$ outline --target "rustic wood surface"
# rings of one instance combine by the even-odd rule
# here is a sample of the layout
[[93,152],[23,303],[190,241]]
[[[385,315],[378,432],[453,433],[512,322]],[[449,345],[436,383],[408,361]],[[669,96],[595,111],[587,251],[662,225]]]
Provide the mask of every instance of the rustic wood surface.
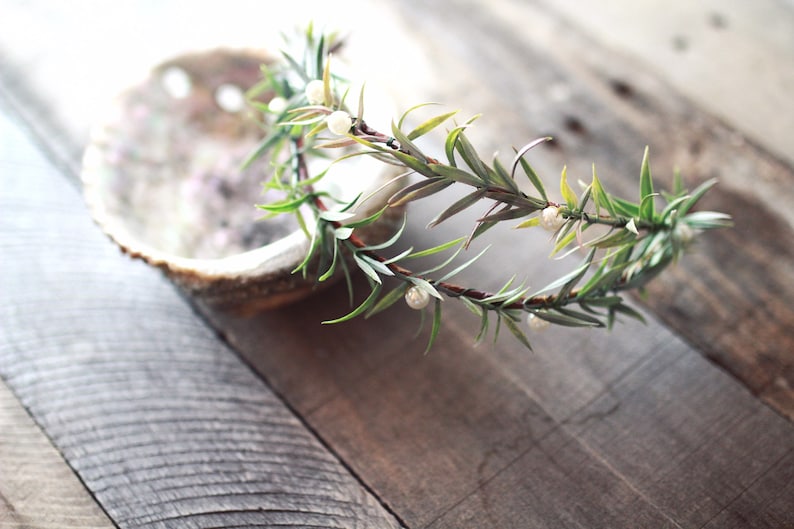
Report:
[[89,529],[110,529],[114,526],[93,499],[45,435],[37,426],[4,383],[0,379],[0,527],[11,529],[38,528]]
[[[459,0],[441,3],[347,4],[333,8],[357,23],[347,52],[394,93],[400,105],[436,99],[484,116],[471,133],[482,149],[509,152],[510,144],[553,133],[555,145],[532,153],[534,166],[553,179],[564,163],[572,175],[587,178],[593,160],[609,189],[632,194],[643,146],[651,144],[654,175],[662,179],[678,165],[691,186],[715,175],[721,180],[705,206],[731,212],[737,227],[706,236],[693,254],[650,286],[651,302],[636,301],[650,323],[619,325],[613,333],[555,330],[532,338],[536,353],[529,354],[508,338],[473,349],[471,315],[453,302],[445,305],[445,326],[432,353],[422,356],[424,334],[415,340],[416,315],[400,306],[371,320],[324,328],[318,322],[346,311],[346,293],[338,287],[299,304],[249,319],[199,308],[210,324],[387,508],[408,527],[557,527],[794,528],[794,314],[789,301],[794,298],[794,171],[788,147],[794,139],[794,124],[788,100],[794,68],[794,6],[782,0],[762,0],[749,7],[737,2],[613,4],[501,0],[484,4]],[[5,309],[12,317],[40,317],[38,327],[14,325],[10,347],[0,350],[0,372],[116,523],[129,527],[149,521],[149,506],[123,493],[141,450],[158,461],[170,461],[156,430],[141,433],[117,458],[87,469],[81,443],[104,438],[118,426],[102,414],[130,394],[98,391],[109,403],[99,407],[66,386],[94,377],[64,366],[59,346],[84,362],[92,350],[110,367],[125,335],[135,344],[155,342],[171,356],[166,360],[135,347],[129,380],[185,380],[148,396],[147,404],[205,427],[213,422],[185,401],[209,373],[196,367],[186,373],[179,360],[238,366],[232,354],[153,275],[108,254],[87,235],[69,236],[61,247],[66,268],[44,273],[51,286],[87,266],[93,251],[99,253],[101,296],[71,283],[47,293],[52,306],[60,294],[80,292],[71,319],[39,302]],[[122,20],[144,20],[162,33],[159,50],[150,42],[136,50],[113,45],[99,52],[92,38],[105,33],[94,23],[64,54],[88,61],[74,67],[88,75],[110,56],[117,57],[100,84],[75,80],[64,85],[60,101],[47,92],[67,69],[33,33],[17,29],[47,9],[35,1],[27,10],[10,10],[16,30],[0,34],[1,93],[43,139],[40,145],[58,159],[66,179],[73,179],[93,100],[128,74],[118,64],[149,64],[184,45],[255,42],[263,36],[246,25],[208,36],[208,13],[197,7],[197,25],[177,38],[167,30],[179,9],[167,1],[159,19],[144,11],[105,14],[108,27],[132,41],[134,33]],[[507,230],[493,233],[492,261],[518,263],[537,286],[560,266],[528,254],[527,248],[546,244],[543,234],[529,234],[520,246]],[[417,246],[458,235],[459,226],[442,226],[428,233],[422,228],[440,203],[418,203],[407,234]],[[79,13],[66,10],[41,23],[43,33],[81,25]],[[256,399],[207,407],[238,417],[262,414]],[[482,263],[469,275],[494,286],[504,279]],[[200,457],[201,441],[181,440],[186,466]],[[182,485],[186,477],[164,464],[159,479]],[[29,243],[52,241],[36,223],[28,225]],[[42,388],[64,390],[63,400],[40,404]],[[39,360],[27,350],[33,336],[46,341]],[[115,481],[94,481],[92,472],[115,472]],[[131,404],[123,412],[144,420],[145,409]],[[170,501],[169,493],[147,487],[144,494]],[[263,478],[256,466],[235,483]],[[245,383],[270,396],[267,387],[244,375]],[[363,491],[364,503],[395,524]],[[82,416],[63,408],[71,402],[85,406]],[[227,525],[252,523],[231,513]],[[218,391],[236,393],[226,378]],[[31,283],[11,291],[30,295]],[[182,358],[189,343],[201,350]],[[47,332],[42,324],[50,318],[58,324]],[[122,295],[108,299],[111,283]],[[325,9],[317,2],[297,10]],[[69,216],[80,216],[73,199]]]
[[[49,165],[11,122],[0,112],[0,167],[4,182],[0,192],[0,237],[2,292],[0,343],[0,375],[20,399],[113,521],[121,527],[342,527],[397,528],[397,521],[241,360],[225,347],[156,271],[125,259],[91,224],[77,189]],[[43,449],[35,436],[23,450],[22,429],[35,429],[25,413],[0,414],[0,477],[9,476],[0,482],[0,527],[102,527],[101,510],[78,495],[75,476]]]

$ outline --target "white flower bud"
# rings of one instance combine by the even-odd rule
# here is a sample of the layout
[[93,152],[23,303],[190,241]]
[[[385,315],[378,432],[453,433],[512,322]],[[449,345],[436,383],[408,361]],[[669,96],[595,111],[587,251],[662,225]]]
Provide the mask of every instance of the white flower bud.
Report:
[[541,332],[547,329],[551,324],[549,321],[543,319],[532,313],[530,313],[527,318],[527,323],[531,330],[537,332]]
[[542,210],[540,217],[540,223],[543,228],[550,231],[555,231],[563,225],[565,221],[564,217],[560,213],[559,207],[554,206],[549,206]]
[[312,80],[305,86],[305,94],[310,104],[315,105],[320,105],[325,103],[325,91],[324,82],[321,80]]
[[330,132],[339,136],[347,134],[350,130],[352,126],[352,118],[346,111],[336,111],[327,116],[327,125]]
[[405,292],[405,301],[409,307],[415,310],[420,310],[424,308],[429,304],[430,298],[430,294],[426,291],[416,286],[412,286]]
[[279,114],[286,110],[288,104],[286,99],[282,97],[275,97],[269,101],[268,107],[269,111],[275,114]]
[[696,235],[696,231],[691,228],[688,224],[682,222],[678,222],[675,227],[674,231],[674,235],[682,244],[686,245],[692,242]]

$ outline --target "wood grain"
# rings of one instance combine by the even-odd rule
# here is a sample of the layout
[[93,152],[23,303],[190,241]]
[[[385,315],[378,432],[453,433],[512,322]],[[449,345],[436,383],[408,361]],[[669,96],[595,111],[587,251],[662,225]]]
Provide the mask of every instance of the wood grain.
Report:
[[[558,332],[533,338],[537,353],[531,356],[508,340],[494,348],[471,349],[472,316],[453,304],[445,305],[446,323],[435,351],[423,358],[421,341],[411,341],[415,323],[409,310],[399,308],[365,323],[355,322],[340,328],[289,329],[291,320],[321,321],[342,313],[345,293],[339,289],[302,304],[246,321],[211,312],[208,318],[263,373],[411,527],[562,527],[700,527],[743,520],[746,527],[786,527],[793,524],[788,463],[794,448],[793,424],[761,404],[732,378],[699,355],[732,360],[722,362],[783,413],[789,413],[787,400],[765,392],[757,372],[786,379],[790,362],[789,333],[794,317],[779,301],[790,298],[792,262],[774,241],[791,240],[788,214],[764,207],[771,199],[786,200],[791,169],[758,146],[736,139],[736,132],[682,98],[640,65],[604,52],[573,27],[527,3],[504,2],[482,7],[469,1],[441,7],[413,4],[399,12],[413,41],[404,47],[437,51],[429,57],[436,83],[417,98],[451,100],[468,108],[477,103],[488,113],[471,132],[496,150],[505,131],[529,139],[551,131],[558,139],[555,150],[532,155],[545,173],[566,163],[585,178],[593,159],[599,163],[601,175],[616,192],[633,193],[643,144],[660,135],[673,143],[654,150],[654,174],[671,173],[674,163],[691,163],[694,183],[718,173],[724,180],[708,207],[726,208],[737,216],[739,228],[705,239],[691,258],[653,287],[657,298],[648,326],[623,325],[613,334]],[[515,234],[494,232],[490,262],[522,263],[533,284],[542,284],[560,265],[539,260],[525,249],[543,241],[528,238],[525,246],[515,244]],[[458,227],[441,226],[428,235],[421,227],[442,202],[430,199],[416,205],[408,232],[412,245],[444,240],[458,234]],[[512,105],[555,85],[571,95],[566,105]],[[499,283],[493,268],[480,264],[470,272],[479,282]],[[776,307],[756,316],[752,300],[764,300]],[[764,346],[738,327],[762,329]],[[554,48],[539,39],[554,27]],[[265,349],[260,345],[276,334],[281,340]],[[426,79],[405,81],[407,92]],[[767,231],[744,249],[742,241]],[[435,48],[438,38],[456,45]]]
[[[0,375],[39,423],[113,521],[121,527],[339,527],[396,528],[400,524],[381,505],[251,371],[201,321],[158,273],[121,256],[90,222],[77,191],[48,164],[8,119],[0,115],[0,170],[4,175],[0,198],[0,243],[3,302],[0,308]],[[73,489],[74,475],[52,466],[50,486],[32,490],[30,482],[52,463],[33,459],[42,451],[31,448],[24,461],[20,453],[0,456],[0,473],[13,475],[0,483],[5,504],[2,517],[25,527],[67,526],[87,506],[76,500],[74,510],[37,493]],[[38,517],[17,519],[44,501],[49,501]],[[95,511],[82,523],[103,526]],[[14,433],[3,427],[0,440]]]
[[[551,2],[496,1],[485,4],[459,0],[442,3],[350,4],[369,22],[352,33],[350,52],[386,84],[396,87],[403,107],[424,100],[442,100],[468,113],[485,113],[470,133],[482,150],[508,152],[512,144],[550,133],[558,139],[551,148],[532,152],[532,162],[543,174],[556,175],[565,162],[572,177],[587,179],[593,160],[609,190],[632,195],[644,144],[651,144],[654,175],[661,179],[679,165],[691,185],[717,175],[721,182],[706,206],[732,212],[738,227],[706,238],[684,262],[651,286],[654,303],[641,305],[651,324],[621,324],[612,334],[555,330],[532,338],[536,353],[529,355],[509,339],[472,348],[472,316],[455,303],[445,304],[446,323],[433,353],[422,356],[425,334],[413,340],[417,315],[402,306],[369,320],[328,327],[317,323],[347,310],[345,290],[338,287],[303,303],[248,320],[206,310],[204,315],[377,496],[410,527],[563,527],[794,528],[794,426],[785,417],[792,417],[792,311],[785,301],[794,295],[791,247],[794,212],[774,205],[794,203],[792,166],[773,154],[776,144],[739,126],[741,113],[713,115],[694,96],[684,97],[671,72],[677,61],[649,63],[625,41],[603,45],[607,29],[592,31],[587,13],[577,16]],[[51,366],[54,351],[64,340],[77,366],[55,364],[57,374],[79,384],[93,355],[77,336],[97,323],[107,344],[148,366],[145,375],[132,369],[131,380],[114,378],[129,365],[103,351],[98,365],[115,375],[96,386],[99,393],[121,382],[127,401],[102,404],[73,385],[49,384],[39,375],[27,375],[46,396],[59,390],[90,413],[52,408],[46,431],[65,432],[104,450],[120,445],[116,436],[95,437],[80,429],[94,423],[122,436],[129,447],[100,458],[72,447],[68,460],[94,461],[83,468],[104,495],[122,489],[139,493],[137,476],[175,466],[185,473],[179,483],[205,470],[179,447],[200,451],[208,442],[239,462],[255,457],[246,444],[223,444],[217,417],[244,415],[261,406],[255,399],[211,400],[211,416],[194,411],[211,365],[228,369],[211,354],[184,355],[185,347],[204,351],[210,337],[192,317],[174,309],[159,283],[132,265],[120,276],[116,265],[106,265],[119,298],[70,309],[79,319],[45,311],[41,300],[21,305],[40,319],[24,340],[40,344],[44,318],[55,320],[59,331],[35,365]],[[544,235],[529,234],[519,243],[508,230],[493,232],[491,262],[519,263],[533,285],[542,284],[564,264],[545,262]],[[407,235],[417,247],[458,235],[460,226],[443,226],[429,234],[422,225],[442,204],[431,200],[415,206]],[[154,374],[162,387],[157,394],[192,412],[189,433],[168,431],[175,409],[150,405],[153,390],[139,381]],[[74,146],[84,125],[75,88],[59,110]],[[148,406],[153,423],[144,432],[118,418],[95,419],[113,408],[133,417]],[[112,500],[136,525],[151,522],[136,495]],[[188,493],[171,481],[160,494],[179,509],[198,508]],[[61,78],[42,67],[19,76],[21,86],[41,86]],[[179,377],[148,350],[150,336],[183,366]],[[481,263],[468,276],[497,286],[503,279]],[[251,479],[246,472],[219,474],[236,490]],[[755,108],[761,123],[782,113],[778,105]],[[686,55],[689,69],[710,58],[693,46]],[[787,7],[776,0],[759,0],[754,13]],[[123,464],[131,454],[155,467],[149,469]],[[173,342],[186,324],[195,341]],[[751,23],[759,36],[767,22],[760,13]],[[194,524],[222,525],[208,513]],[[84,254],[76,250],[64,260],[85,263]],[[733,61],[739,75],[756,65]],[[173,442],[166,447],[149,449],[165,435]],[[52,243],[31,227],[28,238]],[[65,271],[78,278],[86,264]],[[213,394],[238,391],[212,385]],[[36,41],[15,56],[31,55]],[[727,101],[735,87],[723,81]],[[185,379],[181,390],[168,382]],[[29,382],[19,370],[16,383]],[[126,315],[115,322],[107,313]]]
[[114,526],[44,434],[33,421],[5,384],[0,381],[0,527],[8,529],[38,528],[87,529],[110,529]]

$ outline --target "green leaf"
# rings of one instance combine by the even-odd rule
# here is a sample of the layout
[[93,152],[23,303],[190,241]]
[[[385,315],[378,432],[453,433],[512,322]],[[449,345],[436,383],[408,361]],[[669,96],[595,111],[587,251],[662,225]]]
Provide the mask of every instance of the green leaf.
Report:
[[279,128],[274,130],[264,138],[249,156],[243,161],[242,168],[244,169],[248,168],[255,161],[279,142],[284,140],[288,137],[287,130]]
[[383,242],[378,244],[368,245],[364,250],[373,251],[378,251],[390,247],[398,241],[404,231],[407,224],[407,217],[405,214],[403,217],[403,221],[400,227],[390,238]]
[[636,310],[626,305],[621,303],[621,304],[612,305],[610,308],[610,314],[614,317],[615,313],[620,313],[639,321],[644,324],[648,324],[642,314]]
[[365,261],[379,274],[385,276],[394,276],[394,272],[385,264],[374,258],[368,255],[359,252],[358,254],[359,258]]
[[523,331],[518,325],[517,323],[510,318],[507,317],[502,320],[509,330],[517,340],[525,346],[528,350],[532,351],[531,345],[527,337]]
[[379,283],[373,285],[373,289],[369,296],[354,310],[346,315],[336,319],[323,321],[322,324],[334,324],[348,321],[363,313],[373,306],[377,299],[383,286]]
[[369,318],[385,310],[390,307],[398,301],[403,298],[405,293],[409,287],[408,283],[403,283],[381,298],[375,305],[370,308],[365,317],[365,318]]
[[435,302],[433,319],[430,337],[427,346],[425,350],[425,355],[429,352],[433,345],[438,335],[440,329],[441,323],[441,312],[442,310],[441,301],[437,299]]
[[333,254],[332,261],[329,267],[326,272],[319,276],[318,279],[319,282],[323,282],[332,277],[335,272],[338,260],[339,250],[339,244],[334,243],[333,246]]
[[564,235],[560,233],[561,236],[557,239],[555,246],[551,252],[551,256],[555,255],[565,248],[575,240],[577,236],[576,230],[570,230]]
[[417,110],[424,107],[438,105],[438,103],[430,102],[423,102],[425,103],[420,103],[413,106],[407,109],[400,117],[397,124],[398,128],[402,129],[404,122],[408,115]]
[[567,167],[564,166],[561,174],[560,187],[561,194],[563,198],[566,202],[570,210],[575,210],[577,206],[577,198],[574,192],[568,183],[567,178]]
[[715,228],[728,227],[732,226],[732,219],[730,215],[724,213],[709,211],[700,211],[691,213],[684,218],[683,221],[684,222],[693,228],[700,229],[711,229]]
[[495,155],[492,162],[493,171],[488,171],[492,179],[504,188],[517,195],[521,193],[516,183],[498,158]]
[[408,259],[423,257],[439,253],[454,246],[461,244],[467,238],[463,237],[444,243],[434,247],[417,252],[413,253],[406,257]]
[[407,137],[412,140],[422,136],[426,134],[454,116],[459,111],[452,111],[434,117],[427,120],[408,133]]
[[640,206],[639,217],[645,220],[653,221],[655,214],[654,191],[649,162],[649,149],[646,145],[641,168],[640,183]]
[[600,325],[593,324],[591,321],[581,319],[551,310],[539,310],[537,311],[532,311],[532,313],[539,318],[550,322],[551,323],[568,327],[595,327]]
[[479,157],[473,146],[467,138],[464,133],[461,132],[458,136],[455,148],[469,168],[486,183],[490,183],[490,176],[484,162]]
[[437,175],[446,177],[452,180],[470,185],[476,187],[483,187],[486,183],[476,176],[466,171],[453,166],[438,164],[429,164],[430,169]]
[[397,206],[432,195],[448,187],[453,182],[443,177],[433,177],[415,183],[404,188],[393,195],[388,201],[389,206]]
[[608,248],[620,246],[633,242],[637,237],[634,233],[627,229],[618,229],[609,232],[602,236],[587,242],[587,247],[602,248]]
[[675,212],[677,213],[678,208],[689,198],[685,196],[681,196],[672,200],[666,205],[664,209],[660,215],[661,220],[666,220]]
[[380,218],[383,214],[388,208],[388,204],[373,214],[365,218],[355,221],[346,224],[347,227],[355,228],[359,228],[371,224]]
[[491,247],[485,247],[481,252],[471,259],[456,268],[442,277],[437,281],[440,282],[445,281],[456,275],[465,269],[472,264],[482,256]]
[[684,185],[682,176],[681,172],[679,168],[675,168],[673,175],[673,195],[677,197],[682,196],[687,193]]
[[478,222],[498,222],[520,218],[524,218],[536,210],[533,208],[515,208],[509,209],[505,208],[496,213],[488,215],[479,219]]
[[[402,130],[393,122],[392,123],[391,128],[392,134],[400,144],[400,148],[419,160],[422,164],[426,164],[427,159]],[[400,151],[392,151],[396,153]]]
[[531,149],[540,144],[552,140],[552,137],[543,137],[545,138],[540,138],[524,146],[517,151],[512,163],[511,174],[514,177],[518,164],[520,163],[522,168],[532,184],[540,194],[544,201],[548,201],[544,186],[541,180],[530,165],[524,158],[524,157]]
[[614,205],[616,211],[620,216],[629,217],[635,217],[639,216],[639,205],[629,201],[613,196],[612,199],[613,207]]
[[389,153],[407,167],[429,178],[432,178],[436,176],[435,174],[429,165],[410,155],[397,150],[391,150]]
[[480,115],[475,115],[467,121],[464,125],[456,127],[448,133],[445,143],[445,153],[449,163],[452,167],[457,167],[457,166],[454,154],[457,144],[459,136],[463,133],[464,129],[471,125]]
[[603,322],[599,319],[589,314],[564,307],[558,307],[553,309],[560,314],[574,318],[584,323],[588,323],[594,327],[601,327],[605,326]]
[[570,278],[562,287],[558,292],[558,296],[561,302],[565,302],[568,298],[573,289],[584,276],[591,266],[595,254],[595,250],[593,247],[586,257],[584,262],[580,267],[577,274],[570,276]]
[[339,227],[334,230],[334,234],[335,238],[341,240],[345,240],[349,239],[353,232],[353,228],[347,227]]
[[426,280],[419,277],[413,276],[408,276],[407,279],[411,284],[424,291],[433,297],[439,300],[443,300],[443,296],[437,291],[437,289]]
[[575,269],[567,274],[555,280],[536,292],[532,297],[535,297],[545,292],[550,292],[570,283],[572,287],[586,272],[589,268],[592,260],[593,251],[591,250],[584,262]]
[[461,198],[439,214],[427,225],[427,228],[431,228],[448,219],[458,213],[479,202],[483,197],[485,193],[485,189],[479,189]]
[[306,73],[304,68],[288,53],[282,50],[282,55],[293,70],[303,81],[305,83],[309,83],[310,79]]
[[539,226],[540,224],[540,217],[536,216],[531,218],[520,223],[513,228],[515,229],[521,229]]
[[593,198],[597,208],[603,207],[607,210],[610,216],[617,217],[617,213],[608,193],[604,189],[600,180],[597,175],[595,165],[593,163],[593,175],[592,186]]
[[355,263],[370,279],[376,283],[380,284],[382,281],[380,277],[373,267],[357,253],[354,253],[353,255]]
[[258,205],[256,207],[263,210],[274,213],[284,213],[291,212],[297,209],[303,204],[308,202],[313,198],[312,195],[303,195],[303,196],[290,200],[286,200],[273,203]]
[[349,212],[328,210],[320,213],[319,218],[331,222],[339,222],[350,219],[356,215]]
[[689,196],[686,202],[682,204],[678,211],[678,216],[683,216],[698,202],[707,191],[717,183],[717,179],[709,179],[697,187]]

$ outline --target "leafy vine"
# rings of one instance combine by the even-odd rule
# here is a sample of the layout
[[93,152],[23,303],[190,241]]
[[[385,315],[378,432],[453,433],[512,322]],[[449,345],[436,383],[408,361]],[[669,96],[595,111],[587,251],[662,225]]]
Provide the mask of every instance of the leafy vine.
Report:
[[[477,116],[457,125],[454,112],[444,112],[406,131],[406,118],[426,104],[412,107],[390,126],[390,135],[379,131],[365,121],[363,88],[359,94],[357,112],[351,112],[346,102],[350,90],[347,82],[332,71],[332,52],[340,43],[332,36],[315,34],[309,26],[300,55],[283,52],[283,61],[263,66],[263,80],[249,91],[249,102],[263,114],[268,132],[248,162],[269,155],[274,172],[264,186],[281,191],[284,199],[258,206],[269,215],[293,214],[311,241],[306,257],[294,271],[307,274],[310,266],[318,266],[318,281],[327,281],[341,269],[353,297],[349,261],[366,275],[371,293],[348,314],[324,323],[339,323],[361,315],[372,316],[403,298],[414,309],[423,310],[432,303],[432,326],[427,348],[431,347],[440,329],[444,297],[457,298],[480,319],[477,341],[504,325],[523,345],[532,348],[520,322],[526,317],[531,329],[540,330],[551,324],[574,327],[610,327],[619,315],[643,320],[642,316],[625,302],[623,293],[642,287],[680,257],[699,232],[731,225],[730,216],[717,212],[691,210],[716,181],[710,179],[689,193],[677,174],[671,192],[655,192],[646,149],[641,165],[637,203],[608,193],[593,168],[592,178],[579,195],[573,191],[564,168],[559,183],[563,203],[552,202],[541,179],[524,157],[528,152],[551,138],[540,138],[517,150],[509,166],[494,157],[490,163],[483,160],[465,134]],[[458,265],[457,257],[476,238],[503,221],[516,221],[519,229],[540,226],[555,233],[553,254],[588,249],[580,266],[535,292],[511,278],[496,293],[454,284],[450,280],[481,257],[484,251]],[[468,192],[434,217],[430,228],[485,200],[490,207],[467,235],[428,249],[410,249],[386,257],[404,231],[406,223],[388,240],[370,245],[356,231],[379,220],[388,209],[433,195],[453,185],[468,188]],[[344,149],[332,164],[357,156],[369,156],[423,177],[393,194],[384,208],[365,218],[353,218],[364,197],[345,202],[318,188],[328,169],[310,175],[306,158],[323,156]],[[427,155],[415,141],[443,125],[447,126],[443,161]],[[432,268],[416,271],[407,266],[413,259],[444,253],[452,253]],[[398,279],[398,286],[384,293],[384,276]],[[522,191],[517,182],[517,177],[528,178],[533,193]],[[595,226],[603,227],[594,237],[584,238],[584,232]]]

